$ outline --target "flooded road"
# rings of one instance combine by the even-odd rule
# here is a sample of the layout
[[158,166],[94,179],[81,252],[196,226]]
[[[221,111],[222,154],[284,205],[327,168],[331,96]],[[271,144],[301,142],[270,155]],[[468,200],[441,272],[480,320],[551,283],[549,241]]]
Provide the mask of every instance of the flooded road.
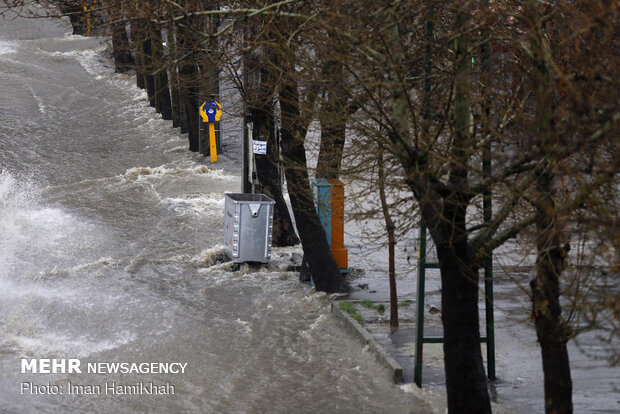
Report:
[[[82,412],[317,413],[427,413],[429,408],[391,383],[380,365],[329,316],[329,299],[297,281],[297,274],[280,270],[276,264],[291,255],[288,250],[276,250],[273,266],[255,272],[244,267],[236,273],[214,263],[222,251],[224,191],[238,192],[240,180],[235,154],[225,154],[213,169],[205,159],[187,151],[187,139],[156,114],[130,75],[114,75],[100,39],[72,36],[69,25],[62,20],[20,19],[0,21],[0,330],[0,413]],[[79,359],[81,366],[102,362],[187,364],[182,374],[153,372],[22,374],[21,359]],[[173,395],[106,393],[108,384],[174,387]],[[74,393],[69,394],[70,384],[83,386]],[[54,386],[63,387],[63,393],[50,393]]]

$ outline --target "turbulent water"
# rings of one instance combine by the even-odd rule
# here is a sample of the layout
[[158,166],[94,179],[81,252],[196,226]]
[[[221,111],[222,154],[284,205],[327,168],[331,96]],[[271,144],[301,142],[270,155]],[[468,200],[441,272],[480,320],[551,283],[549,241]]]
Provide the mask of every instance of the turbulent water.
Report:
[[[278,269],[290,252],[276,249],[274,264],[269,268],[231,272],[226,265],[213,265],[221,254],[224,191],[239,191],[239,179],[234,154],[222,157],[215,169],[203,158],[187,152],[187,139],[154,112],[130,75],[115,75],[110,67],[102,40],[73,36],[67,23],[56,19],[21,19],[0,21],[0,315],[0,412],[15,413],[71,412],[330,413],[390,412],[395,413],[422,412],[426,409],[415,397],[390,384],[387,374],[329,315],[329,299],[297,281],[297,275]],[[184,374],[147,373],[99,374],[84,371],[88,362],[187,363]],[[68,395],[68,383],[89,386],[115,384],[172,384],[174,395],[111,395],[104,390],[94,395]],[[78,358],[84,372],[45,374],[21,373],[21,358]],[[33,387],[64,386],[63,395],[32,394]]]

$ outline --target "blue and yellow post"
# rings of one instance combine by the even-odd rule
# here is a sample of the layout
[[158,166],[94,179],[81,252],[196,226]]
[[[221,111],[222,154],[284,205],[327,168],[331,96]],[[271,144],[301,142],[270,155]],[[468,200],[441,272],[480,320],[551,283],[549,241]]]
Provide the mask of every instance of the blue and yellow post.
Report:
[[221,105],[217,101],[213,100],[207,100],[201,105],[200,110],[200,114],[204,122],[208,123],[210,150],[210,154],[211,162],[217,162],[217,149],[215,133],[215,122],[219,122],[222,114]]
[[344,184],[340,181],[336,179],[331,179],[315,178],[313,181],[313,190],[318,216],[323,227],[334,258],[341,273],[345,274],[348,273],[348,251],[344,246]]

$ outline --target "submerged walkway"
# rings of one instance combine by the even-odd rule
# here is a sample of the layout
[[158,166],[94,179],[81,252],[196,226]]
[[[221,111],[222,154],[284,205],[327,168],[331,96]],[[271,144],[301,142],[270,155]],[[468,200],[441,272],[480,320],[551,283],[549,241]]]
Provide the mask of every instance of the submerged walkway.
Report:
[[[541,357],[533,325],[529,318],[531,304],[526,293],[515,284],[514,280],[527,280],[527,274],[514,274],[509,277],[498,275],[495,285],[495,323],[497,379],[488,383],[495,413],[544,413],[544,395]],[[415,350],[415,295],[407,295],[399,298],[399,311],[400,329],[391,335],[389,329],[389,315],[388,284],[386,275],[385,280],[373,279],[373,286],[358,288],[345,299],[335,302],[331,312],[338,314],[345,327],[365,344],[370,336],[378,348],[377,359],[382,362],[393,378],[401,378],[408,387],[418,387],[413,384],[413,373]],[[599,412],[603,413],[620,412],[620,393],[618,386],[620,367],[610,367],[606,362],[591,355],[601,355],[602,341],[592,333],[579,336],[580,346],[589,354],[579,351],[573,340],[569,345],[573,384],[573,400],[575,412]],[[436,408],[445,405],[445,377],[443,365],[443,350],[441,344],[424,344],[423,386],[419,393]],[[441,299],[440,290],[426,292],[425,325],[425,335],[441,336]],[[359,324],[354,318],[341,315],[348,312],[340,310],[342,301],[350,303],[363,322]],[[415,281],[398,280],[399,290],[407,292],[415,292]],[[386,360],[385,355],[395,361],[403,374],[396,373],[392,363]],[[374,344],[368,347],[373,350]],[[383,305],[384,312],[379,305]]]

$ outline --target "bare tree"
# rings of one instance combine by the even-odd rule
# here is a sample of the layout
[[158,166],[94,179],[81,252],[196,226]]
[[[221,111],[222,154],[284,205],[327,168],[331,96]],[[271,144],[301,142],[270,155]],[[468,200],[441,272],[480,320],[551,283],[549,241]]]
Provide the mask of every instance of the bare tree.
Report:
[[[593,283],[612,287],[618,272],[618,135],[620,127],[619,96],[619,5],[612,1],[500,2],[487,7],[477,2],[402,0],[381,1],[301,2],[284,0],[279,2],[232,2],[219,9],[200,8],[195,1],[166,2],[167,14],[155,13],[157,1],[130,13],[132,37],[136,44],[137,70],[146,84],[164,57],[145,41],[154,24],[166,21],[177,69],[170,65],[172,84],[177,83],[190,137],[190,149],[197,150],[198,71],[205,65],[199,49],[214,36],[227,37],[230,61],[248,54],[248,44],[259,59],[250,72],[260,78],[255,91],[244,91],[257,122],[256,133],[273,141],[273,124],[279,115],[282,126],[282,152],[288,188],[299,234],[318,291],[343,291],[346,285],[336,266],[314,207],[304,144],[310,122],[318,119],[322,131],[317,175],[332,178],[342,175],[346,138],[365,160],[395,162],[399,169],[381,169],[380,186],[400,187],[403,183],[415,201],[404,214],[409,222],[427,226],[436,247],[441,271],[445,366],[449,411],[485,413],[491,410],[481,351],[478,307],[480,271],[497,248],[526,230],[533,231],[537,270],[532,283],[532,312],[542,353],[546,412],[572,412],[570,369],[566,344],[582,327],[605,327],[611,339],[617,339],[618,294],[609,291],[594,295]],[[201,18],[216,14],[230,19],[215,33],[201,33]],[[243,41],[238,26],[255,24],[256,34]],[[479,205],[493,194],[497,208],[479,213]],[[386,218],[388,245],[393,245],[395,224]],[[372,181],[370,170],[359,167],[356,178]],[[382,211],[391,210],[386,195],[381,191]],[[568,316],[561,305],[563,287],[568,303]],[[275,178],[271,172],[264,177],[266,189]],[[570,248],[587,237],[586,248]],[[274,166],[274,153],[264,171]],[[602,266],[591,266],[594,259],[602,261]],[[478,59],[481,46],[486,58]]]

